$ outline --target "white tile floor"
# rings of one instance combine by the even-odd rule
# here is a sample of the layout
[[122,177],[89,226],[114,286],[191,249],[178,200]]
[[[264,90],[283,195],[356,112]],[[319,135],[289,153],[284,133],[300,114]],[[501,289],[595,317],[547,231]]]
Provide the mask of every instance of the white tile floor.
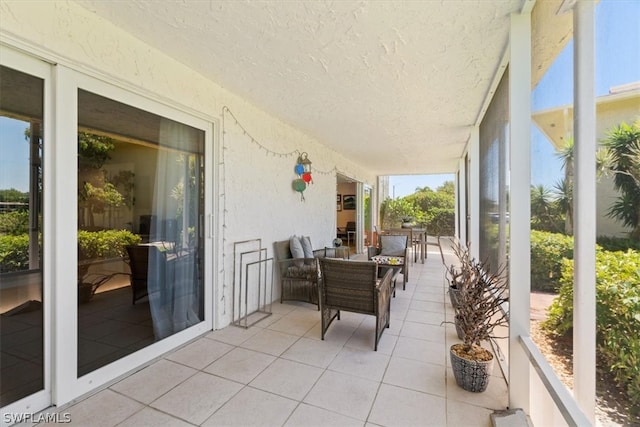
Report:
[[448,347],[458,341],[453,326],[440,323],[452,317],[452,309],[446,298],[444,272],[439,255],[433,252],[424,264],[412,264],[406,291],[399,288],[392,302],[390,328],[384,332],[377,352],[373,352],[374,336],[374,317],[342,312],[342,320],[332,323],[324,342],[320,338],[320,315],[314,306],[302,303],[273,304],[272,315],[247,330],[232,326],[210,333],[104,390],[62,411],[71,415],[72,425],[85,426],[352,426],[489,426],[491,411],[505,409],[507,404],[507,388],[502,376],[494,376],[486,392],[478,394],[466,392],[457,386],[449,364]]

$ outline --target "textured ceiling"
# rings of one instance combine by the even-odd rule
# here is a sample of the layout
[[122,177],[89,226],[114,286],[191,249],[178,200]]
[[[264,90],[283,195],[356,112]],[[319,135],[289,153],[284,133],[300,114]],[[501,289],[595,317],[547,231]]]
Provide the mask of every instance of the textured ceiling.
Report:
[[379,174],[449,173],[455,171],[458,159],[464,148],[508,43],[509,15],[520,10],[523,0],[321,1],[143,1],[79,0],[78,3],[263,109],[314,137],[324,144]]

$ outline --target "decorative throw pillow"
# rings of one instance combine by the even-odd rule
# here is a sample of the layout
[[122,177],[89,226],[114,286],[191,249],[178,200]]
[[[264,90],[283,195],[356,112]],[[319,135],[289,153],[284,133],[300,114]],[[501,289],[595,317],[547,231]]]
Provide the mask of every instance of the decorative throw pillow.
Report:
[[305,256],[300,237],[294,235],[290,239],[290,251],[291,253],[293,258],[305,258]]
[[311,242],[309,237],[307,236],[301,236],[300,239],[302,247],[304,254],[304,258],[314,258],[314,256]]
[[384,235],[380,237],[381,251],[380,255],[389,256],[404,256],[407,243],[407,235]]

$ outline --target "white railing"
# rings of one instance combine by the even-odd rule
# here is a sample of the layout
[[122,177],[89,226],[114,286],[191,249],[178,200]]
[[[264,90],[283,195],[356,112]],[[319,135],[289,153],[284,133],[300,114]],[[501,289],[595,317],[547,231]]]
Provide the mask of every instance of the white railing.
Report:
[[[533,342],[529,336],[520,336],[519,340],[532,365],[535,369],[538,375],[561,415],[569,426],[578,426],[582,427],[591,425],[590,421],[584,414],[569,391],[559,379],[544,357]],[[534,412],[533,406],[531,412]]]

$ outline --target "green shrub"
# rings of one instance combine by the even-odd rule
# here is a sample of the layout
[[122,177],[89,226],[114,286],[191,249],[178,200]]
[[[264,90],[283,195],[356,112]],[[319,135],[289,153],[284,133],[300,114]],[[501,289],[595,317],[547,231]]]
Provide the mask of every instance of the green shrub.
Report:
[[16,272],[17,271],[28,270],[29,266],[29,238],[28,234],[16,235],[18,236],[12,235],[0,236],[0,273]]
[[446,208],[431,208],[424,216],[424,227],[428,230],[428,234],[439,236],[453,236],[455,233],[454,227],[455,221],[455,214],[454,210]]
[[[596,313],[598,353],[603,366],[609,367],[619,384],[627,390],[627,394],[633,405],[633,412],[640,411],[640,336],[638,332],[640,328],[640,252],[629,250],[625,252],[615,252],[599,251],[596,255]],[[543,325],[548,331],[560,335],[568,334],[572,329],[573,301],[573,262],[565,259],[563,266],[560,293],[549,308],[549,316]]]
[[25,210],[15,210],[17,211],[0,212],[0,234],[19,235],[28,233],[29,225],[29,211]]
[[126,246],[137,244],[141,242],[140,236],[134,234],[127,230],[114,230],[90,231],[78,230],[78,255],[80,260],[84,260],[102,258],[126,257]]
[[[79,259],[84,260],[114,258],[126,256],[126,246],[138,244],[142,241],[140,237],[126,230],[107,230],[94,232],[78,230],[78,243]],[[29,238],[28,233],[16,236],[0,236],[0,273],[12,272],[26,270],[29,268]]]
[[597,239],[597,244],[607,251],[625,251],[628,249],[632,249],[640,252],[640,241],[636,239],[614,237],[604,236],[599,236]]
[[534,290],[548,292],[557,292],[560,287],[560,281],[562,269],[562,259],[573,259],[573,238],[562,234],[545,232],[533,230],[531,232],[531,289]]

